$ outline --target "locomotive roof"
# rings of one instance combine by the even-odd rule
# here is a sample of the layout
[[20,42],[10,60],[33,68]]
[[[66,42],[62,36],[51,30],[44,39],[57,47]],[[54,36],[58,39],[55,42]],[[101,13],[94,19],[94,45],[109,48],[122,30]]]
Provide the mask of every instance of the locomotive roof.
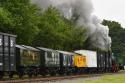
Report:
[[22,45],[23,47],[29,50],[35,51],[39,51],[39,50],[35,48],[30,46]]

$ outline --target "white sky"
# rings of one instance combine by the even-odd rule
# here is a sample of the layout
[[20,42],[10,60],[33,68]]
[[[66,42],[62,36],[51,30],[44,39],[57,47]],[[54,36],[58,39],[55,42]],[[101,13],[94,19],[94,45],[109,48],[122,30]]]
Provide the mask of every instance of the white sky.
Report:
[[94,7],[94,14],[100,18],[102,19],[113,20],[119,22],[125,29],[125,0],[92,0]]

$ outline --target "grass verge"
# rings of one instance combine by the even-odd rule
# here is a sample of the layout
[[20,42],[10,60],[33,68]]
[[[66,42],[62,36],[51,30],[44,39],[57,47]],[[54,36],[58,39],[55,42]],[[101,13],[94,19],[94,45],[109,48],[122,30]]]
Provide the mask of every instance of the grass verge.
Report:
[[121,74],[119,75],[109,75],[103,76],[100,78],[96,80],[87,80],[80,83],[125,83],[125,74]]

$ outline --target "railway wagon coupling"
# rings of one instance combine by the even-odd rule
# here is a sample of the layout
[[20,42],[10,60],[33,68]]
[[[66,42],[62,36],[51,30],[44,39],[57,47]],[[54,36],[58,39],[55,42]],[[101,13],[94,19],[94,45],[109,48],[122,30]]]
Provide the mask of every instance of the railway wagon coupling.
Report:
[[4,78],[2,77],[6,75],[13,79],[13,75],[18,75],[21,79],[24,75],[28,75],[29,77],[41,75],[44,76],[49,75],[53,76],[57,74],[60,75],[80,74],[85,73],[99,73],[112,72],[116,72],[119,70],[118,66],[112,56],[112,55],[111,51],[103,52],[104,51],[99,51],[81,50],[77,50],[73,52],[69,52],[65,51],[55,50],[47,48],[39,47],[34,47],[23,45],[17,45],[15,41],[16,40],[16,36],[14,35],[2,33],[0,33],[0,78]]

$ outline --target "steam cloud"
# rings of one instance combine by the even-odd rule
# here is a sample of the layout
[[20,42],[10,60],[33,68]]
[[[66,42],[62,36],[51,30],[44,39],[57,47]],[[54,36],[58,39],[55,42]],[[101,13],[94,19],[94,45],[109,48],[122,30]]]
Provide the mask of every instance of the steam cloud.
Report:
[[75,19],[74,22],[75,22],[77,26],[84,26],[86,27],[82,27],[87,29],[87,37],[90,38],[90,40],[89,38],[91,44],[90,46],[102,49],[102,50],[106,50],[110,48],[111,46],[111,39],[108,34],[109,34],[109,28],[107,26],[103,26],[101,23],[101,19],[100,21],[96,16],[92,14],[93,12],[93,6],[91,0],[32,0],[32,2],[36,4],[41,7],[41,8],[45,10],[46,9],[51,5],[55,7],[68,19],[74,18]]

